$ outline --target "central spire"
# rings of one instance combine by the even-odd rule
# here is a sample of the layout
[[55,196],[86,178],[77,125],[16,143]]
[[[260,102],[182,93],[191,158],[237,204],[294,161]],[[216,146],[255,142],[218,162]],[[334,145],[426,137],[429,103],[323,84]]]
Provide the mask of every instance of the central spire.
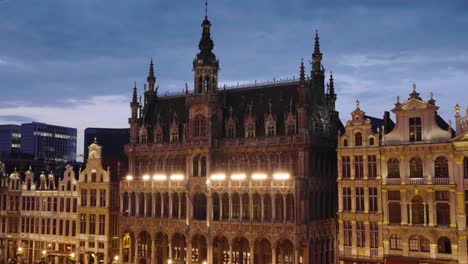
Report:
[[200,52],[197,55],[197,60],[202,60],[205,64],[208,63],[208,64],[217,62],[216,61],[216,57],[214,53],[212,51],[214,47],[214,44],[212,39],[211,38],[211,34],[210,30],[211,26],[211,23],[208,18],[208,4],[207,0],[205,0],[205,17],[201,25],[203,29],[202,34],[202,36],[199,42],[199,48]]

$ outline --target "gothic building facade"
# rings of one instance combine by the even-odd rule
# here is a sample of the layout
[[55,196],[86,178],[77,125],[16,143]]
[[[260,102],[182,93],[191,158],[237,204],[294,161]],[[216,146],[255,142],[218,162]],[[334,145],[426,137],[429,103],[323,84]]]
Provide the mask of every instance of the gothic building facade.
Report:
[[218,82],[219,62],[213,52],[214,43],[211,37],[211,23],[205,15],[198,53],[193,61],[194,87],[179,95],[159,96],[152,60],[142,100],[138,100],[136,84],[131,102],[130,131],[130,143],[125,148],[129,161],[129,174],[120,182],[120,263],[259,263],[334,263],[336,196],[336,155],[337,133],[341,126],[335,106],[336,97],[333,76],[326,85],[318,34],[316,34],[310,76],[306,77],[305,66],[301,61],[299,78],[294,80],[257,84],[240,88],[219,88]]
[[339,238],[339,263],[468,263],[467,255],[468,177],[468,141],[467,116],[460,116],[460,107],[456,105],[456,131],[451,130],[451,122],[445,122],[437,113],[438,107],[432,96],[425,102],[421,97],[413,84],[413,91],[405,102],[400,103],[399,98],[392,110],[396,117],[396,125],[391,121],[387,111],[382,120],[368,116],[358,107],[351,114],[351,120],[346,123],[345,131],[340,137],[338,150]]

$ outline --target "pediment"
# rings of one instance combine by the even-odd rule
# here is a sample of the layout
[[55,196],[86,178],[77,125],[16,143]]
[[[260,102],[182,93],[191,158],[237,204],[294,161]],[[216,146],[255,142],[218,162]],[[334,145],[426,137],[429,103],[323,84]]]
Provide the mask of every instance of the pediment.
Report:
[[398,106],[400,107],[395,108],[396,111],[396,109],[401,110],[414,110],[425,109],[434,107],[434,106],[420,100],[413,98]]

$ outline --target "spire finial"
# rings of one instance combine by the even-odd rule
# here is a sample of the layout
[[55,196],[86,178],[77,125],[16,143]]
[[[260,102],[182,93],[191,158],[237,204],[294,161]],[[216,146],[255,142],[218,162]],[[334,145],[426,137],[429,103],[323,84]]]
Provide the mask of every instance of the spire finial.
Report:
[[300,81],[305,81],[305,69],[304,65],[303,58],[301,58],[300,73]]
[[457,105],[456,103],[455,110],[456,115],[459,115],[460,111],[460,107],[458,103]]
[[97,137],[95,135],[94,139],[94,143],[97,144]]
[[356,100],[355,105],[356,103],[356,109],[359,109],[360,104],[359,100]]
[[136,82],[134,82],[133,94],[132,101],[133,103],[137,103],[137,91]]
[[314,53],[319,54],[320,52],[320,48],[319,37],[318,30],[316,30],[315,36],[315,40]]
[[205,0],[205,18],[209,17],[207,16],[208,10],[208,2],[209,1]]
[[334,83],[333,72],[330,72],[329,87],[329,94],[332,95],[336,95],[335,92]]
[[414,82],[412,86],[413,88],[413,92],[416,92],[416,85]]

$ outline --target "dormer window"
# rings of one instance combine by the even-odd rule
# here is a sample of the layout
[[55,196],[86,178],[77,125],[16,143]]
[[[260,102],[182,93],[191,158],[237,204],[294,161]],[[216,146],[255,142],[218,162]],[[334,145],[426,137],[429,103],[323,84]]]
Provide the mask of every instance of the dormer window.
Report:
[[179,137],[178,130],[176,129],[171,129],[170,138],[170,142],[178,142],[178,135]]
[[370,138],[369,139],[369,145],[372,146],[376,143],[373,141],[375,141],[373,137],[372,137]]
[[248,138],[255,137],[255,128],[252,126],[250,126],[246,128],[246,137]]
[[420,117],[419,117],[412,117],[414,118],[409,118],[409,137],[410,141],[421,141],[422,139],[421,119]]
[[160,129],[157,129],[155,132],[154,139],[154,143],[162,143],[162,134]]
[[355,135],[355,146],[362,146],[362,134],[361,132],[357,132]]
[[227,128],[226,135],[228,138],[232,138],[235,137],[235,127],[231,125],[230,124]]
[[269,136],[275,136],[276,134],[276,127],[274,123],[272,122],[268,122],[266,126],[266,135]]
[[344,147],[348,147],[348,139],[344,139],[343,141],[343,145]]
[[292,135],[296,134],[296,127],[295,123],[289,123],[287,127],[287,133],[288,135]]

